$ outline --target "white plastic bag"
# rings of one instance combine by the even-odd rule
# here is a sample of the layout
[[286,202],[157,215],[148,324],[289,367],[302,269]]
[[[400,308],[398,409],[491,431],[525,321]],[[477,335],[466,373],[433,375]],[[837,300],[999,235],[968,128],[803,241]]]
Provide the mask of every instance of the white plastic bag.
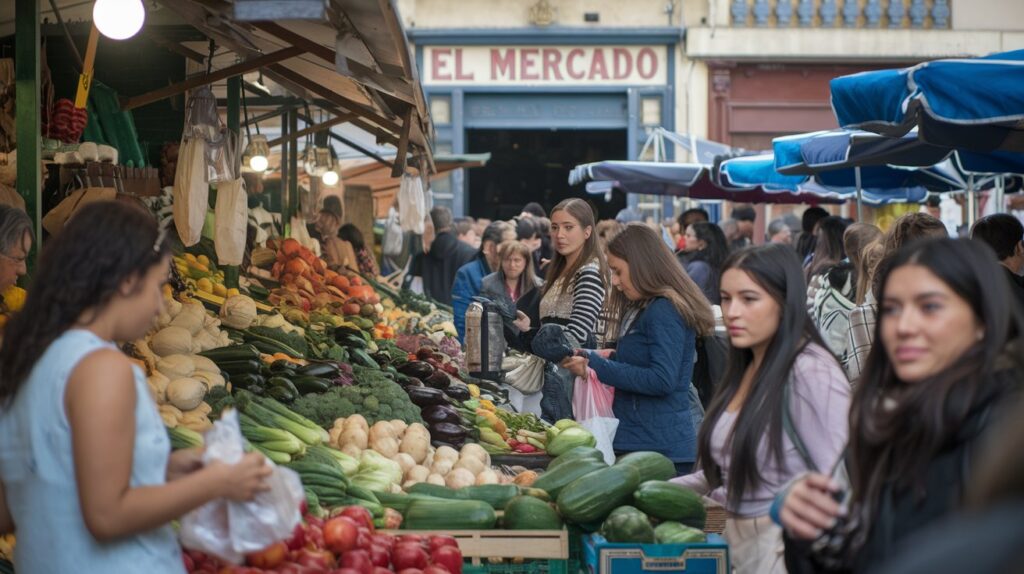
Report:
[[217,183],[217,199],[215,209],[215,246],[219,265],[238,265],[242,263],[246,245],[248,226],[248,201],[243,179],[239,178],[231,181],[224,181]]
[[428,214],[421,178],[406,174],[402,176],[398,197],[399,217],[402,229],[420,235],[424,234],[425,219]]
[[574,383],[573,404],[574,416],[581,426],[592,434],[596,440],[595,447],[603,453],[605,462],[610,465],[615,463],[614,440],[619,423],[612,410],[612,405],[614,397],[614,388],[600,382],[596,374],[592,369],[588,369],[586,378],[577,376]]
[[199,242],[202,232],[208,207],[209,186],[206,179],[205,147],[202,139],[183,139],[179,153],[173,189],[173,217],[180,239],[186,248]]
[[[288,468],[276,467],[267,481],[270,489],[260,493],[250,502],[236,502],[224,499],[212,501],[184,516],[181,521],[180,540],[185,548],[201,551],[233,563],[241,563],[245,554],[257,552],[278,541],[289,538],[301,519],[300,504],[305,497],[299,476]],[[239,426],[237,412],[232,409],[227,411],[205,435],[204,463],[218,461],[230,464],[236,464],[244,455],[244,442]],[[267,464],[274,465],[268,459]]]

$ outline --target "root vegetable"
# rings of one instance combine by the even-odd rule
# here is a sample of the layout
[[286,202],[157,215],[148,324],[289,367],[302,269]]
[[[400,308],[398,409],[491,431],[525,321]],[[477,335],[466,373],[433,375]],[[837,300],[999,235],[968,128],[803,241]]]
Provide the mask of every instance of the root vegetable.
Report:
[[371,445],[376,442],[386,438],[395,439],[397,436],[389,422],[385,421],[379,421],[370,428],[368,435],[369,441]]
[[411,469],[417,466],[416,461],[409,455],[404,453],[400,453],[392,457],[394,461],[398,463],[401,468],[402,468],[403,476],[407,474]]
[[333,428],[339,429],[339,433],[344,430],[344,427],[346,419],[343,417],[339,418],[338,418],[334,421]]
[[435,455],[435,460],[439,459],[444,460],[450,460],[453,464],[459,460],[459,453],[454,449],[450,447],[446,446],[441,446],[436,450]]
[[446,477],[445,484],[450,488],[457,489],[476,484],[476,477],[469,471],[465,469],[453,469]]
[[345,429],[354,428],[352,427],[360,428],[363,432],[368,434],[369,430],[369,426],[365,418],[359,414],[355,414],[345,419]]
[[429,438],[425,439],[415,433],[411,433],[407,431],[400,444],[399,448],[399,452],[410,455],[417,464],[422,464],[428,455],[429,448]]
[[460,459],[453,467],[453,469],[458,469],[463,468],[472,472],[474,476],[478,475],[486,469],[489,468],[479,460],[471,456],[467,456]]
[[476,485],[484,485],[499,484],[499,478],[496,472],[489,468],[477,474],[475,482]]
[[397,438],[403,437],[407,429],[408,425],[404,421],[396,419],[389,422],[395,434],[393,435]]
[[336,448],[339,448],[339,440],[342,433],[342,429],[336,427],[329,430],[329,437],[330,435],[329,443]]
[[409,469],[405,474],[405,478],[407,481],[422,482],[426,481],[431,474],[429,468],[417,465]]
[[433,473],[428,476],[426,483],[442,486],[446,486],[445,478],[438,474]]
[[516,485],[524,487],[531,487],[538,477],[538,475],[535,471],[527,470],[519,473],[512,481]]
[[357,426],[348,427],[348,425],[339,438],[339,444],[343,447],[350,445],[352,445],[362,450],[366,449],[368,445],[368,440],[367,433]]
[[394,459],[399,452],[399,443],[394,438],[386,437],[375,441],[371,441],[370,445],[372,449],[388,459]]
[[434,473],[439,474],[443,476],[447,476],[453,469],[453,465],[451,461],[447,460],[435,460],[431,468],[431,472]]
[[353,444],[348,444],[343,446],[339,449],[344,453],[357,459],[361,457],[362,451],[363,449]]
[[460,458],[473,457],[481,461],[485,467],[491,464],[490,454],[477,443],[466,443],[462,448],[460,452]]

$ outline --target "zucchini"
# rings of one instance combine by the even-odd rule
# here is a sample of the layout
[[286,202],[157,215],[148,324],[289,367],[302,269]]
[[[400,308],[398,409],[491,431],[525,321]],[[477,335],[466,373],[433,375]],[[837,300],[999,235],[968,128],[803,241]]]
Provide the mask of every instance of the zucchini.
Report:
[[599,461],[587,458],[578,460],[573,464],[564,464],[541,474],[534,482],[532,487],[546,491],[552,498],[557,499],[562,490],[576,480],[590,473],[607,467],[603,460]]
[[511,484],[502,485],[498,484],[491,485],[479,485],[463,487],[456,491],[459,498],[466,500],[476,500],[486,502],[492,506],[495,510],[503,510],[509,501],[521,494],[519,487]]
[[424,499],[416,499],[408,507],[405,514],[402,528],[409,530],[431,530],[435,531],[456,530],[478,530],[493,529],[497,519],[493,508],[487,502],[467,500],[457,501],[444,500],[436,501]]
[[265,448],[258,444],[252,444],[253,448],[265,455],[270,460],[276,464],[288,464],[291,460],[291,455],[281,452],[275,451]]
[[391,508],[403,514],[403,516],[411,503],[415,500],[424,499],[428,500],[443,501],[448,499],[439,498],[421,494],[398,494],[379,492],[374,494],[381,504],[388,508]]
[[230,382],[233,389],[250,389],[257,386],[262,387],[265,385],[265,380],[261,375],[248,373],[240,373],[235,375],[230,375]]
[[609,467],[592,472],[576,480],[564,488],[557,498],[558,512],[568,520],[579,524],[590,523],[602,520],[615,508],[629,501],[633,493],[640,484],[639,473],[634,467],[628,465]]
[[276,388],[282,388],[288,391],[288,393],[292,398],[289,400],[293,400],[299,396],[299,392],[294,384],[288,378],[280,376],[274,376],[267,380],[267,384],[268,390]]
[[295,364],[289,361],[283,359],[279,359],[270,364],[270,371],[278,374],[282,373],[290,375],[295,375],[297,372]]
[[685,544],[702,543],[707,541],[706,534],[701,530],[675,522],[669,521],[658,525],[654,530],[657,543],[662,544]]
[[374,492],[360,486],[354,484],[350,484],[348,490],[348,495],[366,501],[377,503],[379,504],[380,502]]
[[297,374],[301,376],[308,376],[322,378],[333,379],[340,375],[341,372],[339,368],[329,363],[311,363],[301,367],[297,370]]
[[323,393],[329,391],[332,385],[331,381],[315,376],[307,376],[301,375],[290,379],[299,394],[304,395],[314,393]]
[[210,359],[217,363],[221,361],[234,361],[259,360],[259,351],[251,345],[241,344],[213,349],[199,353],[199,355]]
[[282,353],[294,358],[304,358],[305,354],[301,351],[293,348],[287,344],[272,337],[256,333],[251,329],[244,332],[244,335],[247,341],[258,349],[263,350],[261,347],[269,349],[277,349],[269,354]]
[[376,363],[364,349],[360,348],[353,348],[349,349],[350,356],[354,362],[362,366],[379,370],[380,369],[380,365]]
[[222,360],[217,362],[217,366],[222,370],[228,373],[232,378],[236,375],[247,374],[259,375],[261,371],[261,362],[258,360],[240,360],[224,361]]
[[604,462],[604,455],[600,450],[590,447],[579,446],[573,448],[554,459],[547,467],[547,471],[552,471],[564,464],[569,463],[578,459],[586,459]]
[[623,456],[616,461],[615,466],[633,466],[639,472],[641,483],[649,481],[666,481],[676,476],[675,464],[665,456],[657,452],[645,451],[636,451]]
[[422,482],[410,486],[407,490],[409,494],[420,494],[445,499],[455,500],[460,498],[458,491],[444,486]]
[[641,483],[633,495],[635,504],[638,508],[649,515],[662,521],[675,521],[694,528],[704,529],[706,519],[706,509],[700,496],[691,490],[680,485],[663,481],[649,481]]
[[266,396],[284,403],[292,403],[298,396],[297,394],[290,392],[287,388],[280,386],[269,386],[266,390]]
[[[601,528],[601,533],[609,542],[618,543],[629,543],[650,544],[655,542],[655,532],[647,516],[635,508],[626,506],[616,510],[604,522]],[[621,509],[631,509],[631,511],[623,512],[617,512]]]
[[519,496],[510,500],[505,507],[503,519],[504,527],[511,530],[560,530],[564,523],[551,505],[531,496]]

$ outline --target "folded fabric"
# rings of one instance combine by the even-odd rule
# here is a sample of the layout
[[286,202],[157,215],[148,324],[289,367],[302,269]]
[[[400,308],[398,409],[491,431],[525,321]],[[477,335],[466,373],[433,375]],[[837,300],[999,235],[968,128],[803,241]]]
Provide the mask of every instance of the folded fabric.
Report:
[[566,358],[573,355],[575,350],[579,345],[571,335],[564,329],[562,325],[549,323],[541,326],[532,342],[532,349],[534,354],[550,362],[557,364]]
[[474,296],[471,300],[482,303],[485,308],[490,307],[495,311],[504,319],[515,320],[517,308],[515,304],[508,295],[491,298],[480,296]]

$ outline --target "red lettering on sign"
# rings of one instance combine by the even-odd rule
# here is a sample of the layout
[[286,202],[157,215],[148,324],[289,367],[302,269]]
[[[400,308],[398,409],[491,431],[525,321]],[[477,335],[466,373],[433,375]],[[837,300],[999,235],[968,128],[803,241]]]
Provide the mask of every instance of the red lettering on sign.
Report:
[[562,55],[558,49],[546,48],[542,50],[543,68],[543,80],[556,80],[561,81],[563,78],[560,70],[560,66]]
[[463,52],[461,48],[457,48],[455,51],[455,79],[458,81],[470,81],[474,80],[474,73],[466,74],[463,70]]
[[502,55],[498,49],[490,49],[491,57],[491,81],[503,79],[516,80],[515,61],[515,51],[512,49],[506,49]]
[[615,48],[613,51],[613,79],[620,80],[628,78],[632,73],[633,63],[631,55],[628,49],[624,48]]
[[658,66],[658,57],[650,47],[641,49],[637,57],[637,70],[641,78],[646,80],[654,77],[657,72]]
[[608,81],[609,77],[607,67],[602,49],[594,49],[588,79],[592,80],[600,78]]
[[439,49],[435,48],[432,52],[431,63],[432,77],[436,80],[452,80],[451,73],[445,70],[448,64],[451,53],[451,49]]
[[582,80],[585,76],[585,72],[576,68],[576,60],[584,55],[585,51],[579,48],[574,48],[568,52],[566,60],[567,75],[572,79],[577,80]]
[[540,75],[535,69],[537,62],[536,58],[540,50],[536,48],[524,48],[519,50],[520,54],[520,79],[525,80],[540,80]]

